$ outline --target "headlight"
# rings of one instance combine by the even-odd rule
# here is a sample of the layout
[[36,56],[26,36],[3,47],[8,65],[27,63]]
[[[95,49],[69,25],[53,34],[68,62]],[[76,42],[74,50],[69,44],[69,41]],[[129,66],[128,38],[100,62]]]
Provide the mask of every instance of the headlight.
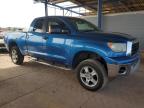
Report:
[[109,42],[108,45],[111,50],[112,48],[112,51],[117,52],[126,52],[127,50],[127,44],[125,43],[115,43]]

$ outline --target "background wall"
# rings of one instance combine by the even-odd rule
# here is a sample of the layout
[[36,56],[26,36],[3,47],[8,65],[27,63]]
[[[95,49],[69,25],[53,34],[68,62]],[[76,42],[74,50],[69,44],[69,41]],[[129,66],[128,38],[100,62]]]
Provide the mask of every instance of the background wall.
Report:
[[[107,32],[119,32],[129,34],[133,36],[138,38],[140,41],[140,46],[141,50],[144,50],[144,11],[142,11],[138,12],[125,13],[119,14],[112,14],[103,16],[102,29]],[[97,16],[89,16],[87,17],[82,17],[85,19],[97,25]]]

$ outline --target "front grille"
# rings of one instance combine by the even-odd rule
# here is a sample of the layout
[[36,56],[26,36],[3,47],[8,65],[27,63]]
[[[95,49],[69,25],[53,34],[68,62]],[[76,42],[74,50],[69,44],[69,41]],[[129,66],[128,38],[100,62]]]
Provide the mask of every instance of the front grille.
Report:
[[133,43],[132,48],[132,55],[136,54],[139,50],[139,42],[135,42],[137,43]]
[[5,45],[4,44],[0,44],[0,47],[5,47]]

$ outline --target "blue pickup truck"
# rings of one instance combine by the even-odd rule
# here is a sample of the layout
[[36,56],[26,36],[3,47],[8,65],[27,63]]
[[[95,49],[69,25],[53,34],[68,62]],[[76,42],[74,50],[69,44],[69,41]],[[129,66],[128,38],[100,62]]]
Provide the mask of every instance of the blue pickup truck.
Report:
[[126,34],[114,33],[106,33],[99,29],[93,24],[85,20],[78,18],[71,17],[55,16],[50,16],[48,17],[42,17],[34,19],[31,24],[28,32],[10,33],[5,36],[4,40],[6,47],[10,54],[13,63],[19,65],[23,64],[24,56],[28,55],[33,57],[37,59],[38,61],[41,60],[45,62],[51,63],[54,65],[59,64],[75,71],[78,79],[81,85],[85,88],[89,90],[95,91],[101,89],[107,84],[109,77],[114,77],[120,75],[128,75],[131,73],[135,72],[138,68],[140,62],[139,49],[139,43],[137,39]]

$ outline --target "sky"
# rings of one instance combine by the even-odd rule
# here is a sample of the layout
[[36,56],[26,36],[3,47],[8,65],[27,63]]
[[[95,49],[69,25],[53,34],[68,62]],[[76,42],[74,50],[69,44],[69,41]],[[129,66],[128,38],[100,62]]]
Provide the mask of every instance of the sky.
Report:
[[45,14],[44,8],[44,4],[40,3],[38,3],[34,4],[33,0],[0,0],[0,27],[21,27],[28,28],[32,20],[36,17],[44,16]]
[[[34,3],[33,0],[0,0],[0,27],[18,27],[27,28],[28,30],[29,26],[34,18],[43,16],[45,15],[45,11],[44,4],[42,3]],[[49,6],[49,11],[49,15],[55,15],[55,13],[58,15],[62,15],[63,13],[63,11],[59,9],[56,9],[56,12],[55,9]],[[73,13],[72,15],[74,16],[78,16],[78,15]],[[69,12],[68,15],[71,15]]]

